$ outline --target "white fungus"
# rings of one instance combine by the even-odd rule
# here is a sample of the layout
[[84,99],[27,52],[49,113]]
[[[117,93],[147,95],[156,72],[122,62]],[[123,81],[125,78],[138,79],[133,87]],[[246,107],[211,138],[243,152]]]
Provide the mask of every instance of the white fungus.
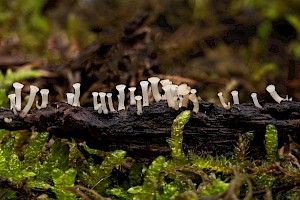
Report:
[[258,101],[257,94],[258,93],[251,93],[251,97],[255,106],[259,108],[263,108],[262,107]]
[[159,94],[158,84],[160,80],[158,77],[152,77],[148,78],[149,83],[150,82],[152,90],[153,96],[156,102],[159,102],[162,98],[160,92]]
[[127,89],[130,91],[130,105],[136,105],[135,94],[134,95],[136,88],[137,87],[131,87]]
[[172,83],[173,82],[168,79],[163,79],[165,80],[161,80],[160,82],[162,86],[171,85]]
[[279,103],[284,100],[283,98],[279,96],[275,89],[275,86],[273,85],[268,85],[266,88],[266,89],[270,94],[273,99],[278,103]]
[[121,110],[125,110],[125,104],[124,106],[125,98],[125,91],[124,91],[126,87],[126,85],[122,84],[120,84],[116,86],[116,90],[117,89],[119,93],[119,96],[118,101],[119,99],[118,106],[118,111]]
[[15,106],[17,111],[21,111],[21,93],[22,89],[24,86],[24,85],[18,82],[14,82],[16,83],[13,83],[13,87],[15,88],[16,100],[16,106]]
[[142,104],[141,99],[142,101],[142,96],[138,95],[134,97],[136,98],[135,99],[137,103],[137,115],[142,115]]
[[10,98],[10,109],[13,109],[16,105],[16,95],[14,94],[10,94],[11,95],[8,95],[9,100]]
[[12,122],[12,118],[4,118],[4,122],[8,123]]
[[80,105],[80,88],[81,84],[79,83],[75,83],[74,85],[73,83],[74,92],[75,90],[74,95],[73,106],[75,106],[79,107]]
[[177,94],[182,96],[183,97],[182,104],[183,107],[188,107],[189,100],[189,96],[190,88],[186,85],[188,84],[183,84],[179,85],[177,90]]
[[28,101],[26,105],[22,111],[21,111],[20,115],[21,117],[25,117],[31,108],[35,99],[36,94],[39,90],[39,88],[33,85],[30,85],[30,92]]
[[42,101],[41,106],[38,105],[38,101],[36,101],[36,106],[38,109],[45,108],[47,107],[48,103],[48,101],[49,89],[41,89],[40,92],[42,97]]
[[67,103],[71,105],[73,105],[74,97],[74,93],[66,93],[67,99]]
[[166,98],[167,98],[168,106],[173,108],[175,107],[174,103],[174,99],[171,93],[171,85],[166,85],[161,88],[164,90]]
[[238,91],[235,90],[231,92],[231,94],[233,98],[233,104],[239,104],[239,102]]
[[196,89],[192,89],[191,92],[191,94],[189,96],[189,100],[190,100],[192,101],[194,106],[193,108],[193,112],[198,113],[199,111],[199,103],[198,98],[196,94],[197,90]]
[[143,105],[144,106],[149,106],[148,90],[148,88],[149,82],[147,81],[141,81],[140,83],[142,91]]
[[98,110],[100,105],[98,102],[98,97],[99,93],[97,92],[92,92],[93,100],[93,106],[94,110]]
[[[99,92],[100,99],[102,107],[103,112],[104,111],[107,110],[106,101],[105,102],[106,93],[104,92]],[[103,113],[106,114],[108,113]]]
[[170,86],[171,93],[173,97],[177,97],[178,96],[177,92],[178,88],[178,85],[172,84]]
[[98,111],[99,114],[103,113],[102,112],[102,106],[103,105],[99,104]]
[[107,95],[106,95],[108,99],[108,103],[109,109],[111,112],[115,112],[115,110],[113,106],[112,95],[112,93],[107,93]]
[[217,94],[223,107],[228,110],[230,109],[230,102],[227,103],[229,104],[226,104],[223,96],[222,92],[220,92]]

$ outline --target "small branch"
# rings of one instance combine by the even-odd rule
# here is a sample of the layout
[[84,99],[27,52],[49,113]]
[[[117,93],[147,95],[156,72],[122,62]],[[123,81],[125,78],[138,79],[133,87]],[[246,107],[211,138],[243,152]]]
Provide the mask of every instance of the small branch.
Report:
[[[136,113],[136,107],[130,105],[129,109],[105,115],[99,114],[91,108],[79,107],[74,107],[64,103],[54,103],[46,108],[39,110],[33,110],[24,119],[14,115],[12,111],[7,109],[0,109],[0,124],[1,128],[9,130],[35,130],[40,132],[47,131],[59,137],[66,138],[73,138],[86,141],[89,147],[104,150],[111,150],[122,149],[127,151],[129,156],[136,158],[153,158],[159,155],[169,155],[170,151],[166,139],[170,137],[172,123],[175,118],[182,110],[177,111],[168,107],[166,102],[154,103],[148,107],[143,107],[143,113],[140,117]],[[251,148],[257,155],[261,155],[264,150],[263,142],[265,130],[267,124],[274,124],[278,130],[279,134],[280,147],[284,142],[288,142],[288,134],[292,137],[294,141],[299,142],[300,122],[300,102],[283,101],[281,104],[265,104],[261,110],[255,107],[251,104],[244,104],[234,105],[229,111],[206,102],[200,102],[200,112],[192,115],[184,130],[183,146],[186,151],[192,151],[199,154],[199,153],[231,155],[239,135],[251,131],[255,132],[255,138]],[[4,118],[13,119],[10,123],[5,122]]]

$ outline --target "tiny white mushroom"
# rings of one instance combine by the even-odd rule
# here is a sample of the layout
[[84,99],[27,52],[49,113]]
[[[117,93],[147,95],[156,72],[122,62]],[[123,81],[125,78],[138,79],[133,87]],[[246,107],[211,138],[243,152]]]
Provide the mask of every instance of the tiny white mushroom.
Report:
[[137,115],[142,115],[142,104],[141,99],[142,101],[142,96],[138,95],[134,97],[136,98],[135,99],[137,103]]
[[190,96],[189,94],[189,98],[193,103],[194,107],[193,108],[193,112],[198,113],[199,111],[199,103],[198,98],[196,94],[197,90],[196,89],[192,89],[191,92]]
[[14,82],[16,83],[13,83],[13,87],[15,88],[16,100],[16,106],[15,106],[17,111],[21,111],[21,93],[22,89],[24,86],[24,85],[18,82]]
[[184,107],[188,107],[189,101],[189,96],[190,88],[186,85],[188,84],[182,84],[180,85],[179,85],[177,90],[177,94],[183,96],[182,106]]
[[74,85],[73,83],[74,92],[75,90],[74,95],[73,106],[75,106],[79,107],[80,105],[80,88],[81,84],[79,83],[75,83]]
[[16,105],[16,95],[14,94],[10,94],[11,95],[8,95],[9,100],[10,98],[10,109],[13,109]]
[[122,84],[120,84],[116,86],[116,90],[117,89],[119,93],[119,96],[118,101],[119,99],[118,106],[118,111],[123,110],[125,110],[125,104],[124,106],[125,98],[125,91],[124,91],[126,87],[126,85]]
[[74,93],[66,93],[67,99],[67,103],[71,105],[73,105],[74,97]]
[[143,105],[144,106],[149,106],[148,90],[148,88],[149,82],[147,81],[141,81],[140,83],[142,91]]
[[127,89],[130,91],[130,105],[136,105],[135,97],[135,93],[134,95],[136,88],[137,87],[131,87]]
[[[99,92],[100,99],[101,101],[102,109],[103,111],[107,110],[106,102],[105,99],[106,93],[104,92]],[[106,114],[108,113],[103,113]]]
[[42,97],[42,101],[41,106],[38,105],[38,101],[36,101],[36,106],[38,109],[45,108],[47,107],[48,103],[48,98],[49,90],[47,89],[41,89],[40,92]]
[[26,105],[22,111],[21,111],[20,115],[21,117],[25,117],[31,108],[33,104],[36,94],[39,90],[39,88],[33,85],[30,85],[30,92],[28,101]]
[[229,104],[226,104],[223,96],[222,92],[220,92],[217,94],[223,107],[228,110],[230,109],[230,102],[227,103]]
[[174,102],[173,95],[172,97],[171,91],[171,87],[170,85],[166,85],[161,88],[164,90],[166,98],[167,98],[168,106],[173,108],[175,107]]
[[158,84],[160,80],[158,77],[152,77],[148,78],[149,83],[150,82],[152,90],[153,96],[156,102],[159,102],[162,98],[160,92],[159,94]]
[[98,97],[99,93],[97,92],[92,92],[93,100],[93,106],[94,110],[98,110],[100,105],[98,102]]
[[239,104],[239,102],[238,91],[235,90],[231,92],[231,94],[233,98],[233,104]]
[[165,80],[161,80],[160,82],[162,86],[171,85],[172,83],[173,82],[168,79],[163,79]]
[[107,93],[107,95],[106,95],[108,99],[108,103],[109,109],[111,112],[115,112],[115,110],[113,106],[112,97],[112,93]]
[[284,100],[283,98],[279,96],[275,89],[275,86],[273,85],[268,85],[266,88],[266,89],[270,94],[273,99],[278,103],[279,103]]
[[257,94],[258,93],[251,93],[251,97],[255,106],[259,108],[263,108],[262,107],[258,101]]
[[12,118],[4,118],[4,122],[8,123],[12,122]]

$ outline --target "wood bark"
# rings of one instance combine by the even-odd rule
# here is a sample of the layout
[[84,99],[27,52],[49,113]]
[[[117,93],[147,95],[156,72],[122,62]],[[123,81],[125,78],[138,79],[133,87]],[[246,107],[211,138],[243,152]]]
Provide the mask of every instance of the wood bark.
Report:
[[[107,151],[119,149],[126,150],[130,156],[136,159],[151,159],[159,155],[170,155],[170,150],[166,141],[171,135],[171,130],[172,122],[183,109],[177,111],[168,107],[166,102],[162,102],[152,104],[148,107],[143,107],[143,114],[140,116],[136,115],[136,106],[130,106],[127,110],[123,110],[116,113],[105,114],[99,114],[91,108],[85,107],[74,107],[64,103],[54,103],[44,109],[38,110],[34,109],[24,119],[14,115],[12,111],[7,109],[0,109],[0,128],[10,130],[26,130],[47,131],[61,138],[74,138],[80,141],[86,141],[90,147]],[[300,139],[299,135],[300,129],[300,102],[284,101],[280,104],[268,103],[264,104],[263,109],[259,109],[250,104],[246,104],[234,105],[230,110],[226,110],[211,103],[204,102],[200,102],[200,112],[196,114],[192,113],[189,121],[184,128],[183,141],[183,145],[186,152],[189,151],[199,154],[223,155],[227,156],[231,156],[239,135],[251,131],[255,133],[255,138],[251,145],[251,151],[257,156],[264,155],[264,137],[266,125],[271,124],[275,125],[279,133],[279,146],[281,146],[289,140],[289,135],[295,142],[299,143]],[[10,123],[5,122],[4,118],[13,119]]]

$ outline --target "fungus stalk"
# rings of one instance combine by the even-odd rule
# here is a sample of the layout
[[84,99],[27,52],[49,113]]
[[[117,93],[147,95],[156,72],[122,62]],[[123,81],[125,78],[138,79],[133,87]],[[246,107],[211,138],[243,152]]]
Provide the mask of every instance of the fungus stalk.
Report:
[[16,102],[16,106],[15,106],[17,111],[21,111],[21,93],[22,89],[24,86],[24,85],[18,82],[14,82],[16,83],[13,83],[13,87],[15,88]]
[[48,100],[49,90],[47,89],[41,89],[40,92],[42,97],[42,101],[41,106],[38,105],[38,101],[36,101],[36,106],[38,109],[45,108],[46,108],[48,104]]
[[149,82],[147,81],[141,81],[140,83],[142,91],[143,106],[149,106],[148,90],[148,88]]
[[258,101],[257,94],[255,93],[251,93],[251,97],[255,106],[259,108],[263,108],[262,107]]
[[111,112],[115,112],[115,110],[113,106],[112,97],[112,93],[107,93],[107,95],[106,95],[108,99],[108,105]]
[[8,96],[8,97],[10,101],[10,109],[13,109],[16,105],[16,95],[15,94],[11,94],[9,95]]
[[98,97],[99,93],[97,92],[92,92],[93,100],[93,106],[94,110],[98,110],[101,104],[98,103]]
[[150,77],[152,78],[148,78],[149,83],[150,82],[152,90],[153,96],[156,102],[159,102],[162,98],[160,92],[159,94],[158,84],[160,80],[158,77]]
[[196,91],[197,93],[196,89],[192,89],[191,92],[191,94],[189,96],[189,100],[190,100],[192,101],[194,106],[193,108],[193,112],[198,113],[199,111],[199,104],[198,97],[196,95]]
[[124,106],[125,98],[125,93],[124,91],[126,87],[126,85],[120,84],[121,85],[117,85],[116,88],[117,89],[119,93],[119,96],[118,101],[119,99],[118,107],[118,111],[123,110],[125,110],[125,104]]
[[67,99],[67,103],[71,105],[73,105],[74,97],[74,93],[66,93]]
[[75,90],[74,95],[73,106],[75,106],[79,107],[80,105],[80,88],[81,84],[79,83],[75,83],[74,85],[73,83],[74,92]]
[[142,101],[142,96],[138,96],[140,95],[136,96],[135,95],[135,99],[137,104],[137,115],[142,115],[142,104],[141,99]]
[[130,105],[136,105],[135,94],[134,95],[136,88],[137,87],[131,87],[127,89],[130,91]]
[[270,94],[273,99],[278,103],[279,103],[285,99],[281,97],[280,97],[277,92],[276,93],[275,86],[273,85],[268,85],[266,88],[266,89]]
[[231,94],[233,98],[233,104],[239,104],[239,102],[238,91],[235,90],[231,92]]
[[230,102],[227,103],[229,104],[226,104],[223,96],[222,92],[220,92],[217,94],[223,107],[228,110],[230,109]]
[[106,101],[105,102],[106,93],[104,92],[99,92],[100,99],[102,107],[103,112],[105,110],[107,110]]
[[21,110],[20,117],[25,117],[31,108],[33,104],[36,94],[39,90],[39,88],[35,86],[31,85],[30,86],[30,94],[29,99],[26,105],[22,111]]
[[167,98],[168,106],[174,108],[174,101],[173,97],[171,93],[171,87],[170,85],[166,85],[161,88],[164,90],[166,98]]

